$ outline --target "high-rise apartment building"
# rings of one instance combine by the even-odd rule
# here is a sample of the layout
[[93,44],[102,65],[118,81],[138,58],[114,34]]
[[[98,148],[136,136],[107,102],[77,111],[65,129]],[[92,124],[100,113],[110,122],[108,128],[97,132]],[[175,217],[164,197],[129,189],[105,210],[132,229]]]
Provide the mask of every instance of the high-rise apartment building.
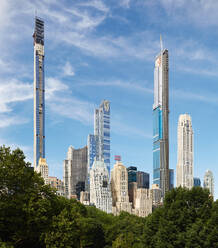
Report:
[[108,170],[104,161],[97,161],[95,160],[90,171],[90,204],[94,204],[97,208],[108,213],[112,213],[112,203],[111,190],[109,180],[109,174]]
[[81,191],[85,191],[87,183],[87,145],[83,148],[79,149],[74,149],[71,145],[68,150],[67,157],[67,159],[63,161],[64,172],[63,177],[65,192],[66,197],[71,198],[75,198],[80,199],[80,193]]
[[106,100],[104,100],[100,105],[99,109],[95,109],[94,120],[94,135],[90,134],[88,137],[87,145],[88,147],[88,168],[91,169],[93,163],[95,158],[98,162],[103,160],[106,165],[109,172],[110,172],[110,102]]
[[214,195],[214,179],[212,171],[208,170],[205,172],[204,179],[204,188],[210,189],[209,190],[210,193],[213,197]]
[[114,167],[111,171],[111,181],[112,201],[112,207],[113,205],[112,211],[115,215],[119,214],[121,211],[125,211],[131,213],[132,211],[132,203],[129,202],[128,187],[128,175],[127,168],[123,165],[121,161],[116,161]]
[[179,116],[178,129],[178,154],[177,171],[176,175],[177,179],[177,187],[181,186],[190,189],[193,187],[193,136],[192,123],[191,116],[187,114],[183,114]]
[[144,188],[149,189],[149,173],[148,173],[141,171],[137,171],[136,175],[137,181],[137,187],[140,188]]
[[37,17],[35,17],[35,28],[33,36],[34,40],[34,167],[36,171],[40,158],[45,158],[45,94],[44,71],[44,21]]
[[200,178],[196,177],[195,176],[193,181],[194,183],[193,182],[195,188],[196,187],[198,186],[201,187],[201,182]]
[[36,172],[41,174],[41,176],[44,180],[45,184],[49,184],[48,171],[48,166],[45,158],[40,158],[38,164],[38,165],[35,170],[36,170]]
[[162,41],[161,43],[161,50],[159,55],[155,58],[154,79],[154,93],[153,116],[153,184],[158,184],[162,192],[163,198],[165,194],[169,189],[169,126],[168,122],[169,108],[169,89],[168,82],[169,84],[168,73],[169,68],[168,63],[168,50],[162,48]]

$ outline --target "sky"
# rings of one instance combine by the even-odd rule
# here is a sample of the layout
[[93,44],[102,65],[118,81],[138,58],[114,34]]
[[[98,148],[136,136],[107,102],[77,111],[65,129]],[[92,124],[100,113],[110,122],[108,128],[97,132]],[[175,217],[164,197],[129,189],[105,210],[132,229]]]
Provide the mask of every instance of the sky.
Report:
[[194,134],[194,175],[202,180],[206,169],[212,170],[215,180],[215,198],[218,198],[218,61],[218,23],[217,19],[218,5],[217,0],[115,0],[15,0],[0,0],[0,34],[0,144],[14,148],[19,147],[23,150],[28,161],[33,162],[33,34],[35,13],[45,21],[45,73],[46,95],[46,157],[49,167],[49,176],[63,177],[63,163],[69,146],[80,148],[86,146],[88,134],[93,134],[93,121],[94,109],[98,107],[103,99],[111,101],[111,168],[114,163],[114,155],[121,155],[124,166],[137,166],[139,170],[148,171],[152,182],[152,119],[154,59],[160,50],[160,33],[162,36],[164,48],[169,49],[169,80],[170,112],[169,116],[170,140],[170,168],[176,170],[177,158],[177,127],[179,115],[186,113],[191,115]]

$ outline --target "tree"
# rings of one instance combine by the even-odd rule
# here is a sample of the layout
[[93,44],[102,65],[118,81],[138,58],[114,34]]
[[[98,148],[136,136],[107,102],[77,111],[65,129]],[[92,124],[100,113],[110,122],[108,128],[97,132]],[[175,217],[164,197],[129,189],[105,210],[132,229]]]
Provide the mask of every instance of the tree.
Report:
[[16,247],[44,247],[43,235],[49,227],[50,221],[53,215],[57,214],[60,210],[61,204],[54,191],[49,186],[45,185],[43,179],[30,167],[30,163],[25,162],[25,157],[22,151],[18,149],[11,151],[10,148],[0,147],[0,237],[3,242],[11,242]]

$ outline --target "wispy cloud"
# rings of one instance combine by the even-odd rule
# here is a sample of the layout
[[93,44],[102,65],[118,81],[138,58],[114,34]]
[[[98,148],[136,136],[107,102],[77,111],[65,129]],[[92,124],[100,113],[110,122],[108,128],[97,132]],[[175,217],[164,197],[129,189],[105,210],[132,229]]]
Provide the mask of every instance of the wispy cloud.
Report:
[[63,68],[63,75],[66,76],[74,76],[75,74],[74,68],[72,66],[69,61],[67,61]]

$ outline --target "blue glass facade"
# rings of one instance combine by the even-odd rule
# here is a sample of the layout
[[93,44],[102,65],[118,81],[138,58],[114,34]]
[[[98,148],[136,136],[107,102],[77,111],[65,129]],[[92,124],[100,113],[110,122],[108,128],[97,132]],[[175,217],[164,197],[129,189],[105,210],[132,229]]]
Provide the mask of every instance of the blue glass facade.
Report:
[[110,174],[110,105],[109,101],[104,100],[101,104],[99,108],[95,110],[95,114],[94,121],[95,125],[94,130],[94,135],[89,135],[88,138],[88,166],[90,170],[91,168],[95,158],[99,161],[103,160],[106,165],[109,172]]
[[163,132],[162,127],[163,126],[162,122],[163,118],[162,117],[162,112],[159,106],[158,108],[154,109],[153,112],[153,182],[154,184],[158,184],[160,188],[160,139],[162,139]]
[[199,186],[200,187],[201,186],[201,182],[200,178],[194,178],[194,187]]

